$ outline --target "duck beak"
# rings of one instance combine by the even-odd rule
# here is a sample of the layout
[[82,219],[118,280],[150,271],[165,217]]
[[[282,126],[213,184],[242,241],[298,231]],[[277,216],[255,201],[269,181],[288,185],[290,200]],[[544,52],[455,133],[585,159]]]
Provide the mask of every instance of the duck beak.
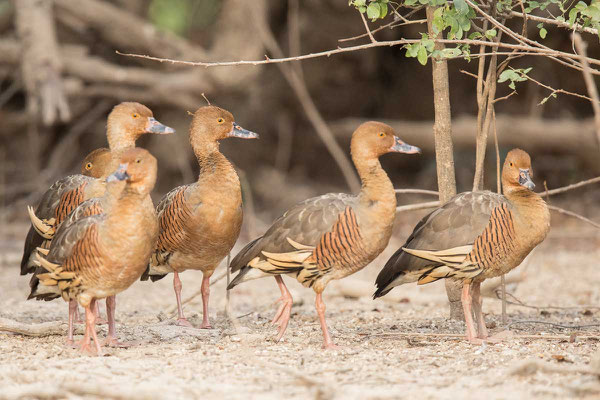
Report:
[[396,136],[394,136],[395,143],[394,144],[390,149],[391,152],[396,152],[408,154],[419,154],[421,153],[421,149],[415,146],[410,145],[405,143],[401,139]]
[[108,176],[106,180],[107,182],[122,181],[126,180],[130,178],[129,174],[127,172],[128,163],[124,163],[126,164],[120,164],[118,168],[115,172]]
[[228,135],[228,137],[235,137],[245,139],[255,139],[260,138],[258,134],[243,128],[239,125],[237,123],[233,122],[233,127],[231,131]]
[[530,173],[530,169],[520,169],[519,179],[519,183],[520,185],[525,187],[530,190],[533,190],[535,187],[535,185],[531,178]]
[[175,132],[176,131],[172,128],[162,124],[154,118],[153,117],[149,117],[147,121],[146,128],[146,132],[148,133],[161,134],[170,134]]

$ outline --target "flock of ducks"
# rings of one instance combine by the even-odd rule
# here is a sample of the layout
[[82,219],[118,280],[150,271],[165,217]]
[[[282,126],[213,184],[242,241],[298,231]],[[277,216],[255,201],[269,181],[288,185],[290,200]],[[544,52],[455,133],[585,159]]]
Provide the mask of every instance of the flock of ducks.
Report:
[[[230,112],[215,106],[201,107],[194,113],[189,132],[190,143],[200,166],[197,182],[173,188],[154,208],[150,195],[157,177],[157,161],[148,151],[135,147],[136,139],[145,134],[172,134],[174,130],[158,122],[148,108],[138,103],[125,102],[116,106],[109,115],[107,125],[108,149],[97,149],[85,158],[80,174],[60,179],[47,190],[36,209],[28,208],[32,223],[25,242],[20,274],[32,274],[30,298],[49,300],[61,297],[69,303],[69,326],[67,342],[73,345],[73,325],[77,318],[77,303],[85,308],[85,333],[80,345],[82,351],[103,354],[95,327],[98,320],[97,301],[106,298],[108,330],[104,345],[121,346],[115,331],[116,296],[139,279],[156,281],[173,272],[179,325],[191,327],[182,310],[180,273],[189,269],[202,271],[203,328],[209,328],[209,280],[216,268],[232,249],[239,235],[243,219],[240,181],[232,165],[219,150],[219,141],[231,137],[246,139],[258,138],[257,134],[239,126]],[[228,286],[228,290],[247,280],[273,276],[281,292],[280,303],[272,322],[278,326],[277,341],[284,335],[290,318],[293,299],[281,276],[290,275],[316,292],[315,304],[323,334],[323,348],[335,347],[327,328],[322,294],[329,282],[355,273],[375,259],[388,245],[395,217],[396,197],[392,183],[380,165],[379,157],[390,152],[410,154],[420,153],[420,149],[403,142],[389,125],[378,122],[365,122],[352,134],[351,155],[362,182],[362,189],[355,195],[332,193],[302,201],[280,216],[264,234],[247,244],[234,258],[228,267],[237,274]],[[501,275],[516,267],[545,237],[549,229],[549,213],[545,202],[533,190],[531,160],[526,152],[515,148],[507,154],[502,173],[504,196],[487,191],[461,193],[422,219],[404,244],[388,261],[377,277],[374,298],[385,295],[396,286],[410,282],[423,284],[446,278],[463,281],[462,298],[469,342],[489,340],[481,309],[480,284],[485,279]]]

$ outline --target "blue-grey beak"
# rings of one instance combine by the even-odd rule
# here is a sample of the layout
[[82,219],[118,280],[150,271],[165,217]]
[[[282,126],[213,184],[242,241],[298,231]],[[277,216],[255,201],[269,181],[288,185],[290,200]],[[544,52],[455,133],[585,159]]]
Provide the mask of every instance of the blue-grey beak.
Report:
[[175,132],[176,131],[172,128],[162,124],[154,118],[149,116],[146,127],[146,132],[150,133],[159,134],[170,134]]
[[120,164],[118,168],[115,172],[108,176],[106,180],[107,182],[122,181],[129,179],[130,177],[127,172],[128,163],[125,164]]
[[520,170],[519,177],[519,183],[520,185],[525,187],[530,190],[533,190],[535,187],[535,185],[531,178],[529,169],[518,169]]
[[260,138],[258,134],[243,128],[239,125],[237,123],[233,122],[233,126],[232,130],[229,134],[228,136],[231,137],[235,137],[245,139],[255,139]]
[[421,153],[421,149],[415,146],[410,145],[405,143],[400,139],[396,136],[394,136],[394,140],[395,140],[394,144],[390,149],[390,151],[395,152],[410,154],[416,154]]

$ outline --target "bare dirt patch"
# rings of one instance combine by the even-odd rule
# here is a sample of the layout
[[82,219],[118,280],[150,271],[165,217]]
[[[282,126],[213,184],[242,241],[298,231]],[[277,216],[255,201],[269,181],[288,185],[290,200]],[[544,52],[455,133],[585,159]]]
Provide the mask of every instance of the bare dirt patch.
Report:
[[[224,280],[211,287],[211,330],[186,329],[172,325],[169,311],[175,303],[170,276],[156,283],[139,282],[117,297],[118,330],[122,340],[140,342],[134,347],[123,349],[107,348],[105,357],[87,357],[64,345],[64,336],[31,337],[0,332],[0,399],[37,398],[122,398],[132,399],[176,398],[340,398],[495,399],[600,398],[599,376],[587,373],[600,370],[598,350],[600,326],[566,329],[553,325],[519,322],[529,320],[573,326],[600,324],[600,236],[596,231],[579,228],[569,231],[555,229],[525,265],[512,273],[510,291],[520,302],[541,308],[509,305],[509,317],[515,337],[497,345],[474,346],[459,337],[465,327],[460,322],[448,321],[443,283],[400,287],[381,300],[370,300],[374,278],[385,260],[401,242],[397,239],[379,259],[357,275],[331,285],[325,292],[328,322],[339,350],[325,352],[320,349],[322,336],[314,308],[314,293],[286,278],[295,301],[290,324],[282,342],[273,343],[276,329],[269,324],[279,292],[273,279],[264,279],[240,285],[231,293],[231,308],[237,327],[224,314],[225,297]],[[67,306],[62,300],[50,302],[27,301],[28,279],[17,274],[23,226],[0,240],[3,278],[0,282],[0,317],[28,324],[66,320]],[[487,322],[492,332],[502,331],[499,300],[488,297],[483,301]],[[202,275],[192,271],[182,274],[184,299],[199,288]],[[194,325],[200,325],[200,296],[184,306]],[[107,326],[100,326],[98,335],[105,336]]]

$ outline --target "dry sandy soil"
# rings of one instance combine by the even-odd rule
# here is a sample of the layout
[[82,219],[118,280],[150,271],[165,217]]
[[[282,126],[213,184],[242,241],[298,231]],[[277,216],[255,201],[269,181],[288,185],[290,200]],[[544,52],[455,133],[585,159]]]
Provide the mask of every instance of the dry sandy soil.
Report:
[[[510,329],[516,336],[499,344],[475,346],[454,335],[463,333],[463,323],[448,321],[443,283],[397,288],[383,299],[371,300],[374,278],[384,262],[408,233],[409,225],[397,227],[397,237],[384,255],[360,273],[329,286],[324,295],[331,332],[340,349],[336,351],[321,351],[321,332],[314,308],[314,293],[288,278],[287,282],[295,300],[291,322],[282,342],[274,343],[275,330],[269,323],[279,291],[271,278],[240,285],[231,294],[231,313],[237,323],[232,324],[224,312],[225,300],[224,279],[212,286],[211,307],[212,331],[182,328],[172,324],[171,311],[175,302],[170,277],[156,283],[138,282],[118,297],[117,321],[121,340],[139,342],[131,348],[107,348],[105,357],[90,357],[64,345],[64,336],[33,337],[0,332],[0,399],[41,398],[120,398],[135,399],[174,398],[269,398],[376,399],[399,398],[434,399],[537,399],[600,398],[600,377],[589,372],[600,371],[600,326],[565,328],[551,325],[518,322],[530,320],[580,326],[600,324],[600,233],[577,223],[566,225],[570,228],[553,229],[549,237],[509,279],[518,281],[509,285],[510,294],[531,307],[512,305],[508,306]],[[26,324],[66,320],[67,306],[62,300],[50,302],[26,301],[29,279],[18,276],[18,263],[26,225],[14,227],[0,237],[0,257],[2,276],[0,283],[0,316]],[[499,300],[487,296],[483,305],[491,332],[502,331]],[[192,271],[182,274],[184,299],[199,289],[202,275]],[[197,297],[184,307],[195,326],[200,324],[201,298]],[[106,325],[98,327],[100,338],[106,334]]]

